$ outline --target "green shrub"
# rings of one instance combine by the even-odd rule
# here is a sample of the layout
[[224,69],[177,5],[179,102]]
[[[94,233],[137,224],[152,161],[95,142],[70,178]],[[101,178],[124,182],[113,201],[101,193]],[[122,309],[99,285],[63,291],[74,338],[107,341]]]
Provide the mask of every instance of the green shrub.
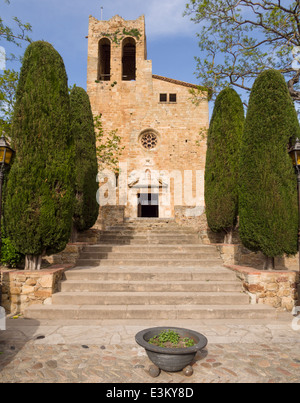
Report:
[[24,255],[18,252],[13,245],[10,239],[8,238],[2,238],[1,255],[1,264],[4,265],[15,268],[16,267],[24,260]]

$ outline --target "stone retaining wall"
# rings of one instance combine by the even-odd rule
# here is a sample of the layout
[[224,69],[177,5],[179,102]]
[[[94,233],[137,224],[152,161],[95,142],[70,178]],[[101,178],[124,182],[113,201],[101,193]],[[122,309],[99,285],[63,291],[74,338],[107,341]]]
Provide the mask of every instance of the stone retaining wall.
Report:
[[60,265],[63,264],[68,264],[75,265],[77,260],[79,257],[80,253],[84,247],[86,245],[90,243],[84,242],[77,242],[75,243],[69,243],[63,251],[57,254],[55,254],[50,256],[46,256],[42,259],[45,260],[50,264]]
[[[253,252],[249,250],[240,244],[223,244],[217,243],[215,245],[219,251],[223,260],[224,264],[244,266],[250,267],[259,270],[263,270],[265,259],[264,255],[260,252]],[[298,255],[291,257],[281,257],[275,258],[275,269],[283,271],[299,271],[299,262]]]
[[109,206],[101,206],[99,209],[99,215],[97,221],[93,227],[95,229],[100,230],[104,230],[108,227],[109,227],[124,223],[125,215],[125,206],[113,206],[107,205]]
[[225,266],[236,272],[238,278],[242,281],[244,290],[251,298],[252,304],[265,304],[277,308],[291,312],[297,304],[298,296],[299,273],[294,271],[260,271],[249,267],[234,265],[227,265]]
[[244,291],[248,293],[251,298],[253,304],[266,304],[283,310],[292,311],[298,302],[299,295],[298,291],[299,279],[299,266],[298,255],[295,257],[285,257],[275,258],[275,271],[269,271],[263,270],[265,259],[264,255],[258,251],[258,253],[252,252],[240,244],[215,244],[220,253],[222,259],[225,266],[235,271],[238,277],[243,283]]
[[1,305],[6,309],[7,313],[15,314],[19,314],[23,313],[25,308],[33,304],[52,304],[52,294],[58,291],[58,286],[64,274],[65,270],[74,267],[81,252],[85,245],[90,244],[97,243],[99,239],[99,231],[91,229],[78,235],[84,242],[69,243],[63,251],[54,255],[44,257],[43,261],[51,265],[47,268],[39,271],[29,271],[9,269],[0,267],[0,284],[2,291],[2,301]]
[[58,265],[38,271],[26,271],[2,269],[0,271],[0,282],[2,285],[2,306],[6,309],[7,313],[15,314],[19,314],[23,313],[25,308],[33,304],[52,304],[52,295],[58,291],[58,287],[60,282],[63,277],[65,271],[74,265],[64,265]]
[[188,227],[193,229],[197,231],[201,240],[204,244],[208,244],[220,242],[225,238],[220,234],[214,233],[208,228],[206,216],[204,207],[174,206],[174,210],[175,218],[176,223],[184,227]]
[[[189,227],[197,231],[201,240],[203,244],[221,244],[224,240],[226,233],[224,232],[218,232],[218,233],[211,231],[209,227],[208,227],[206,214],[205,207],[197,206],[199,207],[185,206],[175,206],[174,209],[175,219],[176,223],[185,227]],[[233,233],[233,243],[239,243],[240,241],[239,235],[237,229]]]

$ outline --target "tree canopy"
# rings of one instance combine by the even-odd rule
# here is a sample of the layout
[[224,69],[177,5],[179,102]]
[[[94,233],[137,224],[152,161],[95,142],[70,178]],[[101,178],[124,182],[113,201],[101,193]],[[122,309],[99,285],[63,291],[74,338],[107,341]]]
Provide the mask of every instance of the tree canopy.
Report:
[[238,189],[239,167],[240,146],[244,125],[244,111],[242,102],[239,96],[234,89],[228,88],[222,91],[218,96],[216,100],[207,138],[207,151],[205,173],[205,200],[208,225],[212,231],[217,232],[224,231],[229,235],[224,241],[231,244],[232,232],[237,222],[238,210]]
[[250,91],[254,79],[263,71],[271,69],[279,70],[284,76],[293,100],[300,101],[300,89],[299,84],[300,72],[298,60],[300,60],[300,0],[190,0],[186,7],[186,15],[191,16],[192,21],[200,25],[199,40],[199,45],[202,52],[201,57],[197,58],[198,64],[197,71],[202,83],[213,89],[216,94],[223,88],[230,84],[243,90]]
[[94,225],[97,219],[99,211],[99,207],[96,198],[98,187],[96,180],[98,172],[98,167],[96,151],[96,141],[93,116],[88,95],[84,89],[76,86],[74,86],[70,93],[71,113],[71,131],[74,139],[75,157],[76,162],[75,167],[75,204],[73,218],[75,229],[82,231],[89,229]]
[[0,135],[7,134],[10,132],[11,122],[15,100],[15,96],[16,92],[19,75],[17,71],[11,70],[4,70],[3,74],[0,74]]
[[[21,46],[22,41],[26,41],[31,42],[30,38],[28,37],[27,33],[31,31],[32,26],[28,23],[22,23],[20,19],[18,17],[14,17],[13,20],[16,26],[15,28],[12,28],[4,23],[4,22],[0,15],[0,41],[4,40],[8,42],[10,42],[18,46]],[[8,0],[4,0],[4,4],[5,3],[9,4],[11,2]]]
[[[13,18],[14,27],[8,26],[0,16],[0,46],[4,48],[5,51],[0,57],[5,58],[3,72],[0,76],[0,134],[9,134],[15,99],[16,88],[19,76],[15,70],[8,69],[6,65],[7,61],[17,59],[13,54],[7,54],[4,44],[12,44],[17,47],[21,47],[23,43],[32,42],[28,35],[32,28],[30,24],[21,22],[17,16]],[[10,0],[0,0],[9,5]]]
[[268,257],[272,258],[279,256],[297,254],[298,215],[297,190],[295,175],[288,149],[290,138],[300,137],[300,128],[296,112],[283,77],[278,71],[269,70],[260,74],[254,84],[250,97],[249,104],[241,146],[240,171],[239,214],[240,222],[239,231],[242,242],[249,250],[262,252]]
[[74,193],[73,179],[74,171],[74,165],[73,142],[70,130],[70,104],[67,77],[63,60],[56,50],[48,42],[38,41],[29,45],[25,52],[18,85],[11,132],[12,140],[12,145],[16,152],[16,156],[8,177],[5,194],[4,213],[6,231],[11,240],[14,247],[26,256],[26,264],[25,269],[39,269],[42,255],[56,253],[64,249],[70,237],[73,211]]

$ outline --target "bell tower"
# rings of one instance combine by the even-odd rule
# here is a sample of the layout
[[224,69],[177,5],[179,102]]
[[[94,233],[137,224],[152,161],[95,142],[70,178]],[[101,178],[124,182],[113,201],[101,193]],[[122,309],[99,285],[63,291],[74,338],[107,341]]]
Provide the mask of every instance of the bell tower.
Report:
[[88,51],[88,74],[87,81],[88,93],[95,91],[99,82],[121,83],[124,82],[133,82],[145,80],[147,74],[152,79],[152,62],[147,60],[147,54],[145,28],[145,20],[144,16],[132,21],[126,21],[121,17],[117,15],[108,21],[100,21],[91,16],[89,20]]

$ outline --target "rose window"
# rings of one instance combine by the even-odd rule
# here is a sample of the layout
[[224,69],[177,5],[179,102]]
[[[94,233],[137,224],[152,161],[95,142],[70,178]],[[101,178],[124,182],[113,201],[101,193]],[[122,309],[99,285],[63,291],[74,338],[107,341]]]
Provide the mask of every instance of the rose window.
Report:
[[147,132],[142,135],[140,140],[143,147],[148,150],[154,149],[157,145],[158,141],[157,135],[155,133],[151,132]]

